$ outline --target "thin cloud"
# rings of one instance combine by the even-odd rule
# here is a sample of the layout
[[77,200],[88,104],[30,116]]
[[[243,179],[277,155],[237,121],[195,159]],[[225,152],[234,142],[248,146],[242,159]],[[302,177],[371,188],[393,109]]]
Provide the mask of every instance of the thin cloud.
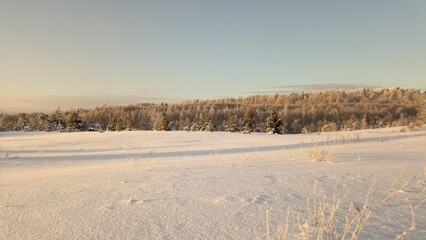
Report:
[[294,92],[295,91],[286,90],[288,91],[284,91],[270,90],[261,91],[263,90],[259,91],[253,91],[241,92],[244,94],[273,94],[280,93],[282,94]]
[[310,92],[322,90],[336,89],[343,90],[352,90],[360,88],[375,87],[383,87],[381,86],[374,86],[366,84],[360,84],[340,83],[326,83],[322,84],[307,84],[285,85],[268,87],[264,90],[254,91],[243,92],[243,94],[277,94],[275,93],[283,94],[295,92]]
[[313,82],[317,82],[334,83],[339,83],[346,82],[355,81],[358,79],[354,77],[326,77],[324,78],[319,78],[313,79]]
[[306,84],[292,85],[274,86],[270,88],[281,89],[288,89],[288,91],[293,90],[314,91],[318,90],[333,89],[337,89],[348,90],[366,87],[373,87],[366,84],[358,84],[338,83],[327,83],[323,84]]
[[149,97],[141,96],[138,94],[126,95],[104,94],[95,94],[93,95],[42,95],[24,98],[23,97],[15,98],[6,98],[0,97],[0,112],[51,112],[59,107],[64,110],[75,108],[91,108],[105,104],[114,106],[115,105],[126,105],[134,103],[144,103],[175,102],[184,100],[180,98],[164,97]]

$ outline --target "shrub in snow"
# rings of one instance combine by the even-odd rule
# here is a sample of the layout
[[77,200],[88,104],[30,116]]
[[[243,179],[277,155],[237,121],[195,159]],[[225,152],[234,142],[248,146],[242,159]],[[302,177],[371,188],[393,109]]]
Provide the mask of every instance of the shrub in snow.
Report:
[[322,132],[330,132],[337,131],[337,127],[336,123],[332,122],[324,124],[322,128],[321,129]]
[[96,122],[97,123],[92,124],[88,127],[88,131],[96,131],[100,132],[103,131],[102,125],[100,123]]
[[192,131],[202,131],[204,130],[204,126],[198,123],[194,123],[190,126],[189,130]]
[[324,147],[318,147],[316,148],[312,148],[308,150],[307,154],[307,158],[313,161],[320,162],[331,161],[331,155],[328,149]]

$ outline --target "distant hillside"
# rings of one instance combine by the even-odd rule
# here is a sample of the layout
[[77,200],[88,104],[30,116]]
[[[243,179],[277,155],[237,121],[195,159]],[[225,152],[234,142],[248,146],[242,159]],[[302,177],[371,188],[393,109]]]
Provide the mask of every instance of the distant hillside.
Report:
[[393,126],[402,126],[426,123],[426,92],[411,89],[391,88],[372,89],[365,88],[350,91],[336,90],[328,90],[309,93],[301,93],[262,95],[234,98],[225,98],[214,100],[195,100],[170,104],[165,103],[157,104],[144,103],[112,107],[104,105],[93,109],[73,109],[66,111],[58,110],[51,114],[39,113],[23,114],[0,114],[0,131],[94,131],[151,130],[217,131],[246,132],[270,132],[282,134],[291,133],[306,133],[323,131],[352,130]]

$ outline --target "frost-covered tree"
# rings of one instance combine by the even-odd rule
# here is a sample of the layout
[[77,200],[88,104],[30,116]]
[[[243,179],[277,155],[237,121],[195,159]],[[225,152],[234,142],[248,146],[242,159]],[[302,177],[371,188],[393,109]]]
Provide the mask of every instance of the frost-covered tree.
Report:
[[31,131],[31,126],[28,118],[25,113],[24,113],[20,115],[17,122],[14,127],[14,130],[17,131]]
[[236,132],[240,130],[238,127],[238,119],[236,115],[231,115],[233,116],[230,116],[225,126],[225,131],[232,132]]
[[88,130],[86,128],[87,124],[82,120],[78,113],[78,112],[75,111],[68,116],[67,123],[67,131],[70,132],[75,132]]
[[210,115],[211,114],[206,114],[202,117],[203,129],[204,131],[208,131],[211,132],[215,130],[215,127],[213,123],[212,118]]
[[127,119],[126,124],[126,129],[127,131],[131,131],[135,130],[135,122],[134,120],[130,118],[131,119]]
[[65,118],[63,117],[61,113],[57,111],[58,112],[53,113],[49,115],[46,122],[45,131],[58,131],[62,132],[65,131],[67,126]]
[[158,116],[155,122],[154,126],[154,130],[159,131],[170,131],[171,129],[169,125],[169,122],[167,114],[164,112],[162,112],[162,114]]
[[[195,100],[169,104],[141,103],[123,106],[110,106],[104,105],[91,109],[78,109],[78,115],[91,126],[99,122],[103,129],[114,130],[118,129],[153,130],[162,117],[160,113],[165,112],[170,123],[174,130],[211,131],[248,131],[250,127],[250,115],[248,109],[252,109],[255,114],[252,131],[265,131],[278,132],[268,122],[271,111],[275,109],[283,122],[282,133],[318,132],[329,123],[334,123],[337,130],[345,129],[350,130],[406,125],[411,123],[418,124],[426,123],[426,92],[412,89],[390,88],[372,89],[367,88],[347,91],[333,90],[327,90],[310,93],[299,93],[251,96],[243,98],[225,98],[213,100]],[[52,114],[28,113],[26,115],[33,130],[60,131],[65,130],[66,124],[65,115],[67,120],[71,112],[63,112],[59,108]],[[19,118],[19,114],[12,114],[0,113],[0,128],[5,131],[14,131]]]
[[255,114],[252,108],[248,108],[245,112],[244,114],[242,126],[242,131],[245,133],[249,133],[254,131],[255,129],[256,120],[255,118]]
[[283,129],[283,125],[282,121],[275,110],[272,110],[267,120],[267,132],[274,134],[282,134],[284,133]]
[[107,125],[107,131],[116,131],[116,126],[115,119],[111,120]]
[[42,113],[38,115],[37,120],[37,129],[40,131],[44,131],[45,129],[46,124],[48,117],[48,116],[49,115]]
[[111,118],[106,128],[109,131],[123,131],[127,129],[126,123],[124,122],[122,117],[120,116],[115,116]]
[[122,117],[117,117],[115,123],[115,131],[124,131],[126,129],[126,125],[123,120]]

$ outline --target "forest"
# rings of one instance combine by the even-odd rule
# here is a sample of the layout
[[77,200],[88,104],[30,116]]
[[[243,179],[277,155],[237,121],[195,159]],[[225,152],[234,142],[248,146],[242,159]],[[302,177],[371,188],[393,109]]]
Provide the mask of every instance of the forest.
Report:
[[122,106],[110,106],[104,105],[89,109],[75,109],[63,110],[59,109],[50,113],[43,113],[39,112],[14,114],[0,113],[0,131],[59,131],[64,132],[87,131],[123,131],[146,130],[169,131],[221,131],[249,133],[254,132],[266,132],[280,134],[291,134],[347,130],[345,131],[396,126],[416,126],[426,123],[426,92],[420,90],[395,88],[365,88],[353,90],[326,90],[306,93],[305,92],[285,94],[257,95],[235,98],[224,98],[212,100],[194,100],[177,103],[139,103]]

